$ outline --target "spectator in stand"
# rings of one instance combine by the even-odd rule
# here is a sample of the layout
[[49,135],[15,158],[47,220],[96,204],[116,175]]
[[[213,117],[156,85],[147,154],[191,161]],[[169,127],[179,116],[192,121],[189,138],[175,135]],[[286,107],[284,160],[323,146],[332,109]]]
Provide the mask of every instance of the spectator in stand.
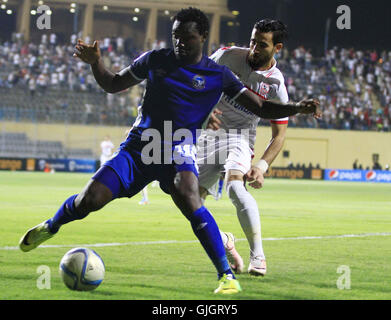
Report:
[[30,78],[28,84],[30,95],[33,98],[35,96],[36,88],[36,80],[34,76],[33,76],[31,77]]
[[378,161],[375,161],[372,168],[374,170],[382,170],[382,166],[380,165]]
[[356,159],[353,164],[353,166],[352,166],[354,170],[357,170],[358,168],[358,159]]

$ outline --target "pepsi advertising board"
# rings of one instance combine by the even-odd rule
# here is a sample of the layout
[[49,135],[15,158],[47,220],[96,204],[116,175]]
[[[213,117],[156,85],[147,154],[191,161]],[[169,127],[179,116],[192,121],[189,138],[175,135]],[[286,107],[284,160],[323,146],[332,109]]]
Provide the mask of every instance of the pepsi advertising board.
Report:
[[362,182],[372,182],[387,183],[391,183],[391,171],[367,170],[355,170],[333,169],[325,169],[324,174],[324,180],[339,181]]

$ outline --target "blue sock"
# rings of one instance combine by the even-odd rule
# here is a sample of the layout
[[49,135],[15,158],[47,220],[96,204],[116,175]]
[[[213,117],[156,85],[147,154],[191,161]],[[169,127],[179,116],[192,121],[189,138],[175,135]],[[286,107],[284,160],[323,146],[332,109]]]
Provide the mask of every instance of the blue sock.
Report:
[[224,183],[224,180],[222,179],[219,180],[218,189],[218,193],[221,194],[222,192],[223,187]]
[[67,199],[62,205],[54,216],[54,217],[48,220],[47,222],[49,225],[49,229],[51,233],[56,233],[62,225],[72,221],[84,218],[87,215],[79,215],[76,211],[74,205],[74,201],[77,196],[77,194],[75,194]]
[[225,274],[232,274],[234,279],[235,278],[231,270],[226,256],[225,251],[219,230],[217,225],[214,219],[208,210],[208,209],[203,206],[197,210],[193,213],[189,219],[192,225],[193,231],[201,243],[204,249],[215,266],[217,270],[219,279]]

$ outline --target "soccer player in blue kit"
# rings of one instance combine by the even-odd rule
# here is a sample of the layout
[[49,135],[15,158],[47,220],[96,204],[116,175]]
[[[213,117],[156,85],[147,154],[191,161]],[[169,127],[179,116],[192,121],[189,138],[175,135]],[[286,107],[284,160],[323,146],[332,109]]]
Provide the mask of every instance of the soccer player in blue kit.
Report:
[[[135,85],[147,78],[147,85],[143,105],[139,110],[139,114],[128,135],[113,158],[105,163],[94,175],[81,192],[68,198],[53,217],[30,229],[21,239],[19,245],[22,251],[30,251],[55,235],[61,226],[69,222],[85,218],[89,213],[100,209],[112,200],[123,197],[131,197],[138,193],[150,182],[158,180],[163,191],[170,194],[175,204],[189,221],[194,232],[217,270],[219,283],[215,293],[224,294],[232,294],[241,291],[240,285],[229,266],[217,224],[208,209],[202,205],[199,193],[198,180],[198,170],[195,159],[196,132],[206,120],[223,92],[254,113],[264,118],[279,118],[299,113],[312,114],[318,112],[318,103],[312,99],[300,104],[285,104],[263,101],[244,87],[228,68],[215,63],[202,53],[203,47],[208,35],[209,24],[206,16],[200,9],[188,8],[180,11],[173,19],[172,35],[173,49],[165,49],[148,51],[135,60],[132,65],[115,74],[106,69],[101,58],[98,42],[88,45],[79,40],[74,55],[90,65],[96,81],[106,92],[116,93]],[[158,141],[164,161],[147,164],[145,148],[154,137],[151,133],[151,129],[160,134],[161,140]],[[175,142],[175,131],[183,129],[191,131],[191,141],[182,136]],[[168,149],[171,161],[166,161]]]

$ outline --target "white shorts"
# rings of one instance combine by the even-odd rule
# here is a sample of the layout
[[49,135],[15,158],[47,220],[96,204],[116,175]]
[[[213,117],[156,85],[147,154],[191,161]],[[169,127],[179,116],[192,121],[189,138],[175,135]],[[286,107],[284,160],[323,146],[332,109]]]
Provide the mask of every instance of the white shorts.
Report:
[[225,138],[227,139],[218,139],[216,131],[208,130],[201,134],[197,143],[197,163],[199,167],[199,183],[203,188],[207,189],[210,195],[217,196],[217,185],[222,172],[227,172],[230,170],[237,170],[245,174],[251,169],[251,164],[253,153],[252,149],[250,148],[248,139],[240,135],[230,135]]

